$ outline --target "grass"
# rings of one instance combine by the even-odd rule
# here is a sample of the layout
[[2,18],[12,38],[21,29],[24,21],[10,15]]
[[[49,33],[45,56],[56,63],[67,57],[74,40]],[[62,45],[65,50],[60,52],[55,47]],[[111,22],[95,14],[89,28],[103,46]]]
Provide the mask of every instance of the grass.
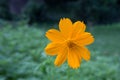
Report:
[[[120,24],[107,25],[92,27],[87,27],[87,31],[91,32],[94,36],[95,37],[95,41],[92,45],[88,46],[88,47],[91,52],[91,59],[88,63],[83,60],[80,68],[76,70],[73,70],[68,67],[67,63],[64,64],[60,67],[55,67],[53,63],[54,63],[54,61],[55,57],[46,56],[44,52],[44,48],[48,42],[47,38],[44,36],[46,31],[48,31],[44,28],[38,28],[34,26],[28,27],[30,26],[24,25],[17,25],[17,27],[13,27],[9,24],[5,25],[0,30],[0,80],[120,80],[119,73],[120,75],[120,68],[119,70],[120,64],[120,57],[119,59],[120,53],[120,49],[119,51],[120,45],[119,41],[120,39],[119,35],[120,33]],[[42,27],[46,26],[50,26],[48,25],[41,25]]]

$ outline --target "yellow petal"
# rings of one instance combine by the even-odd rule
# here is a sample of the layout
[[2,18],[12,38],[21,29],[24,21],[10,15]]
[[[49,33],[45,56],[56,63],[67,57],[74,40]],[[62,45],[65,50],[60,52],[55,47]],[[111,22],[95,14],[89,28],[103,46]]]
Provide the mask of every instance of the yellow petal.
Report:
[[73,24],[73,28],[72,31],[73,29],[72,33],[72,37],[76,37],[76,34],[77,36],[79,32],[79,34],[85,32],[86,26],[83,22],[78,21]]
[[68,51],[67,48],[64,47],[60,50],[62,51],[59,51],[54,63],[56,66],[60,66],[62,64],[66,61]]
[[52,41],[54,41],[59,42],[60,40],[60,42],[64,40],[64,37],[58,30],[52,29],[48,30],[46,33],[46,37]]
[[76,48],[79,53],[80,56],[87,61],[90,60],[90,51],[86,48],[81,46],[77,46]]
[[58,53],[61,49],[62,48],[63,48],[61,43],[57,43],[54,42],[50,43],[46,46],[45,51],[48,55],[57,55]]
[[86,32],[84,32],[84,33],[77,36],[74,42],[79,45],[81,46],[86,45],[88,45],[94,42],[94,38],[93,37],[90,33]]
[[83,53],[81,54],[82,58],[86,60],[86,61],[90,60],[90,52],[87,48],[83,47],[82,51],[83,49]]
[[68,38],[70,36],[72,28],[72,23],[70,19],[68,18],[64,18],[60,20],[59,24],[59,28],[62,33],[63,33],[66,38]]
[[81,59],[78,51],[76,48],[72,48],[74,49],[69,49],[68,56],[68,63],[71,68],[76,69],[80,66]]

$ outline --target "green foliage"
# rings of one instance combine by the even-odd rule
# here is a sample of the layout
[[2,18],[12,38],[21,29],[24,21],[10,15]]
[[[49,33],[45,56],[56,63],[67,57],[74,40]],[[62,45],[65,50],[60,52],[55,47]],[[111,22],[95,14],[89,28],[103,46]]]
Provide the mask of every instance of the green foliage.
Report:
[[79,69],[73,70],[68,67],[67,63],[64,64],[60,67],[55,67],[54,65],[54,61],[55,57],[52,57],[45,55],[44,50],[45,47],[48,42],[44,35],[46,30],[44,29],[34,27],[36,26],[30,27],[26,25],[20,24],[15,27],[15,29],[12,25],[8,24],[6,25],[0,29],[0,80],[120,80],[119,73],[120,75],[120,69],[119,71],[120,63],[119,65],[120,60],[119,56],[120,56],[119,52],[120,53],[119,49],[120,45],[118,43],[120,39],[119,35],[120,25],[120,24],[110,25],[105,26],[107,27],[102,26],[96,27],[92,27],[88,28],[88,31],[93,33],[94,37],[95,35],[95,40],[94,44],[88,47],[90,49],[91,53],[91,60],[87,62],[86,61],[82,61],[81,66]]
[[[5,76],[6,80],[15,80],[21,78],[26,78],[26,77],[30,78],[30,77],[33,73],[34,72],[34,68],[36,68],[43,60],[44,62],[44,57],[41,58],[41,53],[43,52],[45,44],[46,43],[44,39],[43,41],[44,35],[43,37],[44,33],[42,30],[38,30],[34,28],[29,28],[26,26],[22,26],[22,29],[21,26],[19,28],[13,29],[11,26],[7,26],[9,27],[3,28],[0,32],[0,74]],[[37,76],[37,74],[34,75]],[[34,78],[34,77],[35,76],[31,77]],[[41,73],[40,71],[39,73]]]

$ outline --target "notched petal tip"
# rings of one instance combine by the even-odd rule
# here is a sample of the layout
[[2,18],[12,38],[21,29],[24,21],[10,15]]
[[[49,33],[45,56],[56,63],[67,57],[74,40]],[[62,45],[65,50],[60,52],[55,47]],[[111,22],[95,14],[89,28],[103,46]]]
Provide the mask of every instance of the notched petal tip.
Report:
[[69,49],[68,58],[68,64],[71,68],[76,69],[80,67],[81,59],[79,56],[78,52],[79,53],[75,48],[73,49]]
[[59,52],[58,50],[58,55],[57,55],[55,60],[54,63],[55,66],[60,66],[61,65],[66,61],[67,57],[67,53],[68,51],[66,46],[62,46],[60,50]]
[[60,22],[67,22],[72,23],[71,19],[67,18],[62,18],[61,17]]
[[83,50],[83,54],[82,52],[81,55],[84,60],[89,61],[90,59],[90,51],[86,48],[84,47],[80,50]]
[[53,56],[58,54],[56,53],[55,53],[52,51],[50,50],[53,50],[47,47],[45,49],[45,53],[48,55]]
[[59,67],[60,66],[65,62],[67,57],[66,58],[66,54],[60,53],[62,54],[58,54],[55,60],[54,65]]
[[51,29],[47,31],[45,35],[46,35],[47,38],[47,35],[53,33],[53,30],[55,30],[55,29]]
[[59,20],[68,20],[72,21],[68,18],[64,17]]
[[72,21],[68,18],[62,18],[64,19],[60,19],[59,26],[60,32],[65,36],[63,37],[68,38],[69,37],[72,30]]
[[85,61],[89,61],[90,60],[90,56],[89,56],[85,58],[84,57]]
[[84,45],[84,46],[92,44],[94,42],[94,38],[91,33],[85,32],[84,33],[77,36],[75,42],[77,45],[82,45],[80,46]]
[[57,64],[59,63],[55,61],[54,64],[55,66],[60,67],[61,65],[62,64]]
[[50,43],[46,46],[45,51],[47,55],[51,55],[52,56],[57,55],[57,54],[61,48],[60,46],[62,45],[59,43],[52,43],[54,42]]
[[73,69],[77,69],[81,66],[79,65],[77,66],[69,66]]
[[95,40],[93,36],[91,34],[91,37],[89,37],[89,42],[88,40],[89,44],[88,45],[92,44]]
[[63,36],[58,30],[54,29],[51,29],[46,32],[46,37],[51,41],[59,42],[60,40],[60,42],[63,41],[64,41],[64,37]]
[[94,36],[92,36],[92,40],[93,39],[91,43],[92,44],[95,40]]
[[[83,22],[79,21],[76,21],[73,25],[73,35],[76,35],[76,36],[81,34],[81,33],[85,32],[86,26]],[[74,37],[75,36],[73,36],[73,37]]]

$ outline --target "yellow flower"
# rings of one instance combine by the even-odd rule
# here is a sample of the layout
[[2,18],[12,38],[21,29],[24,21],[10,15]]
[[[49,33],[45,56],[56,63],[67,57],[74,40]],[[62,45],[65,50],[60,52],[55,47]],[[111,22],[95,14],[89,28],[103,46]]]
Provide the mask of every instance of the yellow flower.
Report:
[[86,32],[85,33],[86,25],[82,22],[78,21],[74,23],[73,24],[69,18],[64,18],[62,19],[61,19],[59,23],[59,27],[60,31],[59,31],[55,29],[51,29],[46,32],[46,37],[52,42],[50,43],[46,46],[45,50],[47,54],[52,56],[57,55],[56,59],[54,63],[56,66],[60,66],[62,64],[67,60],[68,64],[71,68],[78,68],[80,65],[82,58],[86,60],[87,62],[90,58],[90,53],[89,51],[85,46],[90,44],[94,42],[94,38],[93,37],[90,33]]

